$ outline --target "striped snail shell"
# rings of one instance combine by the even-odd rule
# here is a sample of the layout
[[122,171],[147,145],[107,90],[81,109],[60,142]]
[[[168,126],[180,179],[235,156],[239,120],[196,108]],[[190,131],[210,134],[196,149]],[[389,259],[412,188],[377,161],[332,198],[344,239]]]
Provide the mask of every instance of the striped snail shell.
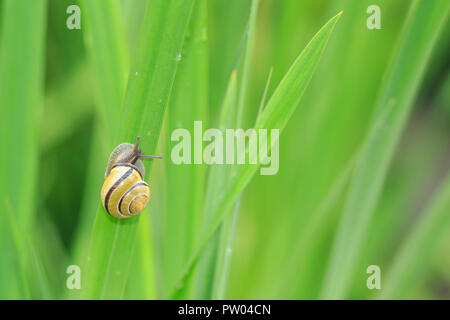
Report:
[[149,200],[150,194],[150,187],[143,179],[145,175],[145,168],[141,158],[162,158],[156,156],[144,155],[139,148],[139,138],[138,136],[136,144],[124,143],[117,146],[113,151],[110,156],[105,174],[105,180],[101,192],[101,201],[106,211],[112,216],[118,218],[125,218],[134,216],[144,210]]

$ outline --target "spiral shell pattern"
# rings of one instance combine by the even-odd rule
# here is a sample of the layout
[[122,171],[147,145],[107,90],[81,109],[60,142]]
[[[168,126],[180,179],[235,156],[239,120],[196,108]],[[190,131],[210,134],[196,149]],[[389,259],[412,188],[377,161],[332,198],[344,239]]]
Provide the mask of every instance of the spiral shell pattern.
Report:
[[124,164],[120,163],[113,166],[108,176],[105,180],[101,192],[101,198],[103,206],[110,215],[119,218],[125,218],[133,216],[143,211],[149,201],[150,193],[149,185],[144,181],[137,167],[131,164]]

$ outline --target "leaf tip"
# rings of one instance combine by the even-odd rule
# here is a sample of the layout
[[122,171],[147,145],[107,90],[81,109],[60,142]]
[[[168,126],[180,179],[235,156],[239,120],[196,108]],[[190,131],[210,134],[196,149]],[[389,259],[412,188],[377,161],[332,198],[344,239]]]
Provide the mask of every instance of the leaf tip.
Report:
[[337,22],[341,17],[343,14],[344,10],[341,10],[337,15],[332,18],[334,21],[335,19],[335,23],[337,23]]
[[341,10],[341,11],[329,20],[327,24],[331,24],[332,26],[333,29],[334,27],[337,23],[341,17],[343,13],[343,10]]

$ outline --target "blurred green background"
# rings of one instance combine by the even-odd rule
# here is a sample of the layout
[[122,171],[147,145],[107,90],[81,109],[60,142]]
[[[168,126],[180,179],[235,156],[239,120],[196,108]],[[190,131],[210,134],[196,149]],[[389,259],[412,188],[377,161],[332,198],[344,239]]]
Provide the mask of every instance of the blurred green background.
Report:
[[[124,235],[131,235],[128,257],[114,252],[116,261],[129,267],[116,292],[113,275],[123,276],[109,266],[109,247],[97,258],[106,264],[111,286],[107,293],[85,295],[91,279],[78,290],[67,290],[66,283],[68,265],[80,265],[83,279],[95,223],[101,226],[104,212],[99,206],[100,189],[108,156],[117,138],[105,136],[117,126],[111,122],[109,99],[122,106],[108,82],[115,72],[126,81],[133,72],[147,5],[161,0],[98,0],[98,7],[72,0],[0,0],[0,95],[1,139],[0,299],[124,298],[129,299],[204,298],[250,299],[387,298],[450,299],[450,205],[447,197],[450,163],[450,86],[449,67],[450,25],[445,13],[434,26],[424,11],[415,16],[426,22],[417,35],[417,46],[426,48],[422,73],[407,74],[396,80],[405,84],[419,82],[411,91],[411,110],[405,113],[405,124],[399,126],[399,138],[371,214],[367,215],[367,227],[358,239],[357,255],[350,255],[349,277],[337,295],[328,294],[326,289],[333,285],[330,268],[340,268],[339,253],[332,259],[339,231],[358,230],[358,224],[345,230],[343,214],[353,177],[364,164],[351,165],[369,135],[391,66],[404,57],[398,49],[407,42],[408,14],[417,3],[411,0],[259,0],[248,67],[242,124],[245,129],[253,126],[271,67],[273,72],[266,96],[271,95],[298,55],[316,33],[330,18],[343,11],[310,84],[280,138],[280,171],[274,176],[255,176],[240,197],[240,205],[231,211],[202,250],[182,288],[176,284],[191,257],[201,231],[204,196],[211,187],[208,177],[211,166],[174,166],[170,161],[170,132],[179,125],[190,129],[194,120],[203,120],[203,127],[217,127],[232,69],[238,69],[238,85],[242,83],[243,58],[252,0],[212,0],[192,2],[185,39],[155,154],[166,157],[154,163],[149,174],[152,193],[150,209],[141,214],[139,226]],[[372,3],[381,7],[381,30],[370,30],[366,27],[367,9]],[[66,8],[73,4],[81,5],[81,30],[68,30]],[[369,290],[366,285],[368,265],[378,265],[381,269],[381,290]],[[435,220],[426,220],[427,214],[435,214],[429,207],[440,196],[442,205]],[[114,49],[117,44],[122,58],[120,67],[115,62]],[[437,11],[448,11],[448,3],[441,1]],[[103,42],[112,44],[103,51],[96,50]],[[179,10],[176,3],[160,10]],[[116,221],[108,220],[104,228],[115,227]],[[201,67],[189,69],[194,58]],[[102,60],[111,67],[101,69]],[[181,292],[172,296],[173,286]],[[196,44],[199,34],[203,37],[200,45]],[[436,38],[427,43],[430,34]],[[416,52],[413,44],[410,53]]]

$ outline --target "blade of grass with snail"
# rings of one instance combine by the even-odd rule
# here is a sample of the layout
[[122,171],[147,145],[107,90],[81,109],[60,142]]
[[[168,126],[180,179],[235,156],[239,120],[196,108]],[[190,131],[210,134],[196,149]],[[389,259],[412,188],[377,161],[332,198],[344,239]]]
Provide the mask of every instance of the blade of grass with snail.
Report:
[[92,226],[92,213],[98,206],[98,196],[95,191],[101,187],[103,176],[97,173],[104,170],[104,152],[113,148],[113,137],[115,133],[113,124],[117,123],[122,109],[126,85],[126,77],[129,70],[125,39],[123,31],[124,26],[120,14],[118,0],[98,1],[82,1],[81,3],[85,23],[84,30],[85,41],[92,65],[95,71],[95,82],[98,93],[96,107],[98,115],[98,121],[94,130],[92,146],[90,150],[90,155],[86,186],[86,191],[83,196],[80,227],[75,244],[75,251],[80,250],[80,242],[85,239]]
[[[186,262],[198,240],[198,236],[203,216],[202,210],[205,186],[204,185],[206,166],[195,164],[188,165],[169,162],[167,166],[167,209],[163,224],[163,246],[166,253],[163,257],[164,271],[164,286],[166,290],[180,272],[182,267]],[[174,85],[174,93],[171,99],[168,111],[168,124],[167,151],[176,150],[175,146],[181,144],[180,140],[172,141],[172,133],[179,128],[187,128],[189,132],[194,132],[194,121],[200,120],[203,128],[209,125],[207,110],[209,96],[208,83],[209,78],[208,61],[208,37],[207,0],[197,0],[194,6],[191,20],[187,32],[181,60]],[[183,289],[185,297],[189,296],[189,285]],[[177,199],[172,199],[175,194]]]
[[[81,3],[85,23],[83,33],[89,55],[94,71],[97,96],[96,111],[98,115],[93,134],[93,139],[90,151],[88,171],[85,191],[82,199],[81,216],[72,255],[73,263],[79,265],[84,265],[86,248],[88,248],[92,224],[95,217],[91,215],[98,207],[98,191],[101,187],[103,177],[101,173],[104,169],[104,154],[113,148],[113,141],[115,133],[114,126],[118,121],[122,108],[126,85],[126,79],[129,69],[125,38],[123,30],[124,28],[117,0],[98,1],[83,1]],[[67,291],[69,298],[79,298],[80,291],[76,290]]]
[[348,291],[361,245],[370,222],[393,152],[410,111],[426,65],[437,36],[446,17],[450,4],[445,1],[417,1],[413,3],[400,40],[400,45],[382,91],[374,119],[375,124],[386,108],[393,108],[385,124],[381,130],[374,126],[370,132],[357,163],[338,230],[321,293],[322,298],[334,299],[345,298]]
[[[47,2],[43,0],[32,1],[20,0],[8,0],[2,2],[2,10],[0,56],[0,108],[1,112],[0,123],[0,145],[9,151],[0,160],[0,192],[2,196],[1,203],[6,197],[11,203],[17,223],[17,229],[20,234],[28,234],[32,226],[35,207],[35,187],[37,174],[38,156],[38,122],[41,99],[44,83],[44,68],[45,62],[44,53],[45,43],[46,11]],[[4,212],[0,216],[0,298],[12,299],[25,297],[17,271],[17,262],[14,258],[15,252],[13,240],[4,229],[8,226],[7,216]]]
[[[153,249],[155,245],[154,240],[155,236],[153,233],[153,217],[150,215],[145,215],[141,220],[138,227],[137,236],[137,241],[132,263],[134,271],[130,275],[128,279],[124,299],[154,299],[157,297],[156,278],[156,272],[155,253]],[[134,56],[138,38],[145,12],[146,0],[126,1],[121,1],[130,56]],[[150,207],[148,211],[155,210]],[[162,154],[160,151],[156,153]]]
[[[316,34],[310,42],[297,58],[271,97],[256,124],[256,129],[278,129],[282,131],[290,117],[296,108],[307,86],[311,79],[336,23],[339,19],[342,13],[341,12],[326,23]],[[185,279],[192,270],[192,267],[204,247],[221,222],[228,211],[236,200],[240,193],[250,181],[260,166],[247,164],[239,166],[237,173],[231,178],[229,186],[224,190],[222,200],[214,204],[211,210],[215,213],[205,228],[198,246],[195,252],[191,257],[183,272],[180,276],[177,286],[182,285]],[[269,153],[271,148],[273,141],[268,147]],[[248,158],[248,149],[245,154]]]
[[[133,65],[129,73],[129,79],[124,104],[124,108],[117,131],[114,145],[125,141],[134,142],[137,135],[142,137],[142,148],[148,154],[153,153],[156,149],[165,109],[169,98],[185,34],[194,1],[176,0],[157,0],[148,2],[134,61]],[[90,245],[82,295],[85,298],[121,298],[123,294],[134,248],[139,217],[121,220],[110,217],[99,203]],[[147,181],[150,169],[151,160],[147,160]]]

